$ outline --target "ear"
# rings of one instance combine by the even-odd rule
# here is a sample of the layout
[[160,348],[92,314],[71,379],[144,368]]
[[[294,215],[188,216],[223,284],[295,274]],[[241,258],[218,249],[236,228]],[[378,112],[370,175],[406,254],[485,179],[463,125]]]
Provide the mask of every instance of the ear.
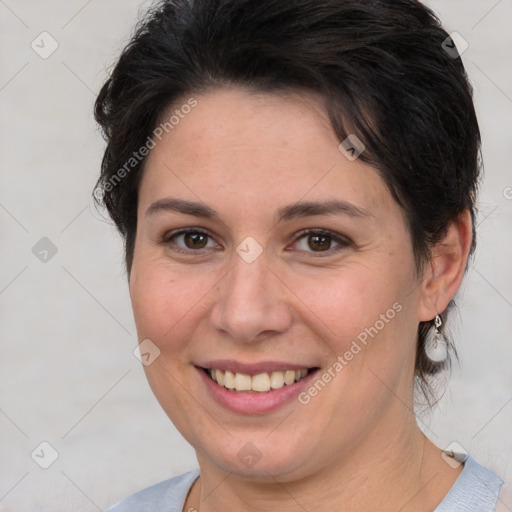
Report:
[[466,209],[458,218],[451,223],[444,238],[433,248],[431,261],[427,265],[422,279],[421,292],[421,298],[419,304],[418,317],[420,321],[430,321],[435,315],[444,311],[459,288],[463,278],[472,242],[472,222],[470,212]]

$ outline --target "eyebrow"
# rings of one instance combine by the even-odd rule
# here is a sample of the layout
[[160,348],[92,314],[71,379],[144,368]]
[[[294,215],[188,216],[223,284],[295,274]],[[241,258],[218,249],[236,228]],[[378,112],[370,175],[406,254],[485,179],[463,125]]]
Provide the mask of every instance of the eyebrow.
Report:
[[[346,201],[338,200],[330,200],[317,202],[309,201],[298,202],[281,208],[277,211],[276,218],[276,222],[289,221],[297,218],[301,218],[318,215],[345,215],[356,218],[362,218],[375,217],[369,211],[355,205]],[[215,210],[203,203],[174,198],[163,198],[152,203],[146,211],[145,216],[150,216],[162,212],[175,212],[192,216],[211,219],[215,218],[220,220],[220,216]]]

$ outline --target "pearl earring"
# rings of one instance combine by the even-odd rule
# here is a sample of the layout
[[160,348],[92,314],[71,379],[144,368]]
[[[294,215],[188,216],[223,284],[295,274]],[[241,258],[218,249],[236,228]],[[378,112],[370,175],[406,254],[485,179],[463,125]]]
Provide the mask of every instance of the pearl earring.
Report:
[[434,362],[442,362],[447,358],[448,352],[448,343],[443,333],[439,330],[442,325],[442,320],[439,314],[437,314],[434,320],[434,327],[435,325],[434,333],[430,332],[425,345],[425,351],[427,356]]

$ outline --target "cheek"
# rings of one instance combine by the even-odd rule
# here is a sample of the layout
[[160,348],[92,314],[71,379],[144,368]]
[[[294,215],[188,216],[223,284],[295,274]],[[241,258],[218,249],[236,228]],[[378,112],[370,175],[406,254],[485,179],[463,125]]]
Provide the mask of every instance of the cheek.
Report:
[[358,382],[359,391],[352,394],[356,402],[366,397],[371,397],[384,389],[376,374],[393,388],[397,386],[403,372],[409,374],[414,363],[414,308],[406,306],[414,298],[409,295],[411,286],[403,275],[399,275],[393,262],[382,257],[379,262],[373,260],[367,264],[352,264],[333,272],[322,274],[318,273],[315,279],[295,279],[294,290],[306,306],[303,310],[314,330],[321,333],[324,341],[328,346],[333,365],[338,357],[338,366],[331,369],[341,390],[351,382]]
[[[348,338],[354,338],[365,329],[375,324],[379,319],[381,314],[385,314],[397,300],[400,291],[389,281],[385,269],[359,265],[352,265],[340,269],[323,273],[317,273],[314,277],[302,278],[297,276],[293,278],[291,287],[299,298],[307,307],[306,314],[324,330],[329,337],[339,337],[341,348]],[[390,316],[396,311],[392,310]]]
[[151,364],[142,366],[149,384],[156,398],[171,420],[181,432],[187,432],[193,430],[187,418],[196,418],[197,411],[190,411],[191,403],[197,406],[197,400],[191,400],[185,383],[192,381],[194,369],[190,365],[188,354],[190,334],[193,330],[201,313],[201,299],[205,292],[200,280],[177,272],[166,264],[154,259],[148,259],[143,262],[140,257],[133,265],[130,280],[130,293],[139,342],[148,339],[157,346],[160,352]]
[[175,305],[180,303],[173,299],[173,292],[177,287],[173,278],[165,279],[155,271],[152,265],[134,264],[130,281],[130,293],[133,311],[139,337],[148,338],[154,341],[161,340],[165,332],[172,328],[174,318],[179,314]]
[[133,311],[139,339],[150,339],[159,347],[162,352],[171,352],[177,356],[186,345],[187,333],[192,329],[208,302],[208,291],[214,286],[215,280],[212,276],[191,267],[186,269],[174,267],[164,260],[148,260],[144,261],[140,260],[134,263],[130,280],[130,293]]

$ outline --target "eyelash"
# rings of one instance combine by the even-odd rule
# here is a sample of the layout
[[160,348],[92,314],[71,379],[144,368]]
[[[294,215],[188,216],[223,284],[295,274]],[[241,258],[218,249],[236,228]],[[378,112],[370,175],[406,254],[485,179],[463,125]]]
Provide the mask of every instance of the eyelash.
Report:
[[[330,238],[332,242],[337,243],[338,247],[332,248],[325,251],[320,251],[316,252],[312,251],[303,251],[309,253],[316,257],[322,257],[329,256],[351,245],[351,242],[347,239],[327,230],[318,228],[316,229],[306,229],[299,232],[295,239],[294,244],[303,238],[312,235],[326,236]],[[203,230],[194,228],[189,228],[167,233],[162,237],[161,244],[167,245],[171,244],[174,245],[173,250],[182,254],[189,255],[193,253],[200,253],[209,248],[197,249],[184,249],[176,245],[172,240],[178,236],[185,235],[189,233],[205,235],[211,239],[214,239],[209,233]]]

